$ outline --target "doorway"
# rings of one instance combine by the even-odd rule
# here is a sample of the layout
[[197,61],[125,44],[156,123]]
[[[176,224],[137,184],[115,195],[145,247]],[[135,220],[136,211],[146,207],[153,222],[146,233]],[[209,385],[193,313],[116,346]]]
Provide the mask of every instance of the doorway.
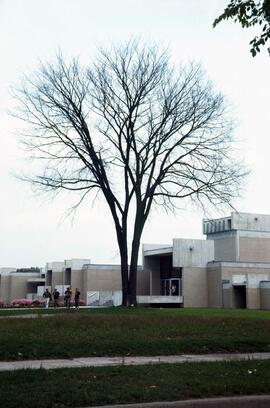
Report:
[[246,286],[244,285],[237,285],[233,286],[233,299],[234,307],[237,308],[246,308]]
[[162,290],[161,292],[162,296],[180,296],[180,279],[170,278],[172,279],[162,279],[161,284],[162,282]]

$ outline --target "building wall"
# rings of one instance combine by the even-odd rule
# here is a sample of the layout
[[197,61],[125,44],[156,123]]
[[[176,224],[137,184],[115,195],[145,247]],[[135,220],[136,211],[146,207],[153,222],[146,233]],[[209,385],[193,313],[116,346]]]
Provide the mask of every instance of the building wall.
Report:
[[177,239],[173,239],[173,267],[205,267],[206,263],[214,260],[214,242],[209,240]]
[[182,271],[183,299],[184,307],[208,307],[208,299],[207,276],[207,268],[192,267],[184,267]]
[[207,276],[208,298],[208,307],[218,308],[222,307],[223,303],[222,292],[222,274],[221,267],[218,265],[209,265],[207,269]]
[[230,236],[231,237],[220,239],[215,239],[215,261],[237,261],[237,236],[238,235],[234,234]]
[[72,270],[71,273],[71,287],[73,295],[74,296],[76,288],[78,288],[81,293],[81,299],[85,300],[85,295],[83,298],[83,293],[85,293],[85,289],[83,283],[84,283],[83,279],[83,275],[84,271],[80,269],[81,270]]
[[260,309],[261,300],[260,299],[260,291],[259,287],[257,288],[246,288],[246,292],[247,308],[250,309]]
[[234,211],[231,215],[232,221],[232,229],[238,230],[259,231],[270,231],[270,215],[259,214],[251,213],[236,213]]
[[265,281],[260,283],[260,296],[261,302],[260,307],[265,310],[270,310],[270,281]]
[[0,300],[6,303],[10,302],[10,276],[8,275],[1,275],[0,280]]
[[[237,286],[237,282],[245,283],[246,297],[246,307],[249,309],[259,309],[261,304],[260,293],[260,282],[270,278],[270,265],[257,264],[251,263],[250,264],[246,263],[238,264],[240,263],[221,263],[219,267],[217,265],[216,272],[212,272],[216,269],[210,266],[208,268],[208,277],[209,281],[208,285],[209,301],[209,307],[237,307],[238,305],[236,297],[236,289],[233,288]],[[222,282],[226,282],[220,295],[220,289],[215,290],[215,286],[222,287]],[[215,302],[211,301],[215,297]],[[210,286],[212,281],[212,288]],[[219,275],[221,270],[221,276]]]
[[24,274],[24,275],[16,273],[17,274],[14,274],[10,275],[10,286],[9,297],[11,302],[15,299],[21,298],[25,298],[28,291],[27,288],[27,281],[29,278],[29,276],[24,276],[29,274]]
[[122,286],[121,285],[121,271],[119,266],[111,266],[111,268],[107,267],[107,269],[103,268],[101,269],[98,265],[94,266],[91,265],[89,269],[84,270],[84,273],[87,275],[85,291],[114,291],[121,290]]
[[270,262],[270,236],[266,238],[255,237],[245,236],[247,237],[240,236],[239,240],[240,240],[239,244],[240,252],[240,261],[245,262]]
[[56,287],[54,286],[62,285],[64,284],[63,279],[63,271],[53,271],[52,274],[52,286],[51,284],[52,290]]
[[154,296],[155,295],[160,295],[161,293],[161,280],[160,261],[160,257],[158,256],[145,256],[144,259],[144,272],[148,274],[149,274],[150,282],[149,286],[150,291],[149,294]]
[[137,275],[137,295],[139,296],[143,296],[150,295],[150,272],[149,270],[145,271],[143,270],[138,270]]
[[223,285],[222,292],[222,306],[220,307],[228,308],[232,308],[234,303],[233,293],[233,289],[232,285],[228,285],[228,287],[225,286],[227,285]]

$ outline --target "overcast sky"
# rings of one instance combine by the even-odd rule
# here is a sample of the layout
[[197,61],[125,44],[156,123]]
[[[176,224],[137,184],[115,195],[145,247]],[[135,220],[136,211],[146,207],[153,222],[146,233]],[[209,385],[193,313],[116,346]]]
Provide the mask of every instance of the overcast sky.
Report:
[[[23,72],[32,72],[40,59],[46,61],[51,59],[60,47],[66,56],[79,56],[85,61],[94,55],[96,48],[114,42],[124,41],[132,37],[138,37],[146,42],[154,41],[165,47],[169,47],[174,63],[192,60],[201,62],[209,77],[232,105],[238,124],[235,135],[238,140],[239,157],[243,157],[252,172],[245,187],[243,195],[234,205],[240,211],[270,214],[270,189],[268,180],[270,175],[269,132],[270,127],[269,102],[270,59],[264,51],[255,58],[250,55],[248,43],[252,36],[251,32],[229,22],[220,24],[216,29],[211,28],[213,21],[222,11],[229,0],[47,0],[0,0],[0,142],[0,266],[43,266],[45,262],[75,258],[91,258],[92,263],[115,263],[119,261],[117,247],[110,215],[100,200],[93,206],[91,202],[86,203],[78,212],[73,223],[64,216],[72,201],[72,196],[59,196],[53,200],[45,196],[35,196],[29,186],[17,180],[13,175],[32,168],[18,144],[20,124],[6,113],[15,106],[9,94],[8,86],[16,84]],[[203,215],[200,211],[190,207],[178,211],[176,215],[168,215],[162,212],[154,212],[149,219],[142,240],[146,243],[171,243],[173,237],[202,238],[201,219]]]

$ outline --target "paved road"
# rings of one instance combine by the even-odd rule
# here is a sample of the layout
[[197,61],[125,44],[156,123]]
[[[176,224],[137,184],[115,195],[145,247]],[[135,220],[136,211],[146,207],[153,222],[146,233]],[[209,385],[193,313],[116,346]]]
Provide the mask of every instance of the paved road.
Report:
[[35,360],[31,360],[7,362],[0,362],[0,371],[16,370],[21,369],[42,369],[68,368],[91,367],[105,366],[126,365],[140,365],[151,364],[168,363],[203,362],[229,361],[236,360],[242,360],[259,359],[261,360],[270,359],[270,352],[267,353],[244,353],[222,354],[185,355],[157,356],[140,356],[132,357],[128,356],[122,357],[83,357],[71,359],[57,359]]

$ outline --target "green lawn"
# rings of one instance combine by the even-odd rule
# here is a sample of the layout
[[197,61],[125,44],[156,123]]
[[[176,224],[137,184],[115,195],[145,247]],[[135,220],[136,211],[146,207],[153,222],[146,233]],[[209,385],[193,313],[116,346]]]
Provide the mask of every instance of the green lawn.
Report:
[[[257,319],[270,319],[270,310],[258,310],[236,309],[188,308],[162,308],[140,307],[135,308],[117,307],[110,307],[106,308],[80,308],[80,314],[84,313],[93,315],[97,314],[108,315],[143,315],[150,316],[148,315],[169,316],[183,316],[220,317],[244,318]],[[0,316],[11,316],[29,314],[62,314],[75,312],[74,307],[69,310],[62,308],[55,309],[51,307],[47,309],[43,307],[35,308],[13,308],[12,309],[0,308]]]
[[0,372],[0,406],[7,408],[51,408],[78,407],[109,404],[178,400],[219,396],[236,396],[254,394],[269,394],[270,386],[270,360],[262,361],[227,362],[217,363],[189,363],[172,365],[124,366],[75,369],[39,370],[22,370],[14,372]]
[[[67,358],[83,356],[146,355],[164,355],[188,353],[235,352],[270,351],[270,312],[240,310],[176,309],[113,308],[109,309],[84,309],[79,312],[59,310],[55,316],[41,317],[34,319],[0,318],[0,360],[38,359],[45,358]],[[39,313],[44,313],[44,309],[40,309]]]

